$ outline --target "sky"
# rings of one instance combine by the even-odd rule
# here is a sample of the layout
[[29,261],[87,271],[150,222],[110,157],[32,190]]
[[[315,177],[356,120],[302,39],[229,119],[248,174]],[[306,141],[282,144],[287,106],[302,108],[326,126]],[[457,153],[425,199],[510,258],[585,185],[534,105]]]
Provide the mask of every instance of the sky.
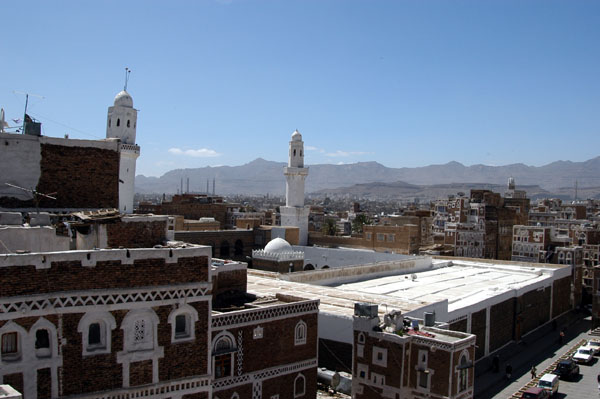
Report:
[[412,167],[456,161],[466,164],[504,165],[518,162],[538,166],[559,160],[583,161],[600,155],[600,0],[481,0],[465,1],[295,0],[47,1],[1,0],[0,101],[10,125],[23,116],[25,93],[30,93],[28,113],[43,123],[43,135],[84,139],[105,138],[107,109],[124,85],[125,67],[131,68],[128,90],[138,111],[137,144],[142,147],[136,173],[156,177],[172,169],[244,164],[258,158],[286,162],[290,136],[296,128],[303,134],[307,164],[334,164],[375,161],[389,167]]

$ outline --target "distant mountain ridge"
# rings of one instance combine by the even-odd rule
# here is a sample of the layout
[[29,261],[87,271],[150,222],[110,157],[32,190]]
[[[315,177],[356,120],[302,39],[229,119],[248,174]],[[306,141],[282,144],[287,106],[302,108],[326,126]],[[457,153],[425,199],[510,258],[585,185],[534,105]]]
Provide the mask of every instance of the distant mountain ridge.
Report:
[[[332,189],[370,183],[388,183],[427,186],[455,183],[459,184],[468,183],[506,185],[508,177],[514,177],[518,186],[533,185],[548,191],[567,190],[574,187],[576,180],[581,188],[592,188],[600,186],[600,156],[583,162],[558,161],[539,167],[525,165],[521,163],[502,166],[473,165],[465,166],[455,161],[444,164],[412,168],[389,168],[376,162],[362,162],[342,165],[324,164],[309,165],[309,175],[306,181],[306,189],[307,193],[328,189]],[[136,176],[136,193],[175,193],[179,189],[182,177],[185,191],[188,177],[190,182],[190,191],[199,192],[206,192],[206,182],[209,181],[209,191],[212,191],[212,179],[216,180],[216,193],[224,195],[237,194],[257,195],[264,194],[283,195],[285,191],[285,179],[282,172],[286,163],[269,161],[260,158],[241,166],[208,167],[172,170],[159,177]]]

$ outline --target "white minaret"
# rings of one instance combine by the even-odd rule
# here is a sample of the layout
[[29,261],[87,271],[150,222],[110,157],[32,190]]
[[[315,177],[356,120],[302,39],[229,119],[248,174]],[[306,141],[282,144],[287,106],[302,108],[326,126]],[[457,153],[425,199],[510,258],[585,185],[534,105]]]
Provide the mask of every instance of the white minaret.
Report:
[[133,108],[133,102],[132,97],[124,90],[117,94],[114,100],[114,105],[108,108],[108,114],[106,138],[116,138],[122,140],[119,147],[120,155],[119,180],[119,211],[123,213],[133,213],[134,184],[136,161],[140,154],[140,147],[135,144],[136,136],[137,114],[137,110]]
[[308,174],[308,168],[304,168],[304,151],[302,137],[300,133],[296,130],[292,135],[289,145],[289,157],[288,166],[284,168],[284,174],[286,178],[286,206],[280,208],[281,222],[281,226],[294,226],[299,228],[299,245],[306,245],[308,236],[308,219],[310,207],[304,207],[304,186],[305,180]]

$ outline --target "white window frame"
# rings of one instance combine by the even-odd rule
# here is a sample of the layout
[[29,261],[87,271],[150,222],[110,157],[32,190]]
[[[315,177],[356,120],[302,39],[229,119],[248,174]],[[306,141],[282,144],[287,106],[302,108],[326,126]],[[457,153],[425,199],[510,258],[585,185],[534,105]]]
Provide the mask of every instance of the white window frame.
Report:
[[[58,352],[57,337],[56,327],[49,321],[41,316],[33,325],[30,330],[30,337],[37,358],[47,358],[57,356]],[[47,330],[48,332],[49,345],[48,348],[35,348],[36,339],[37,339],[36,335],[38,330]]]
[[[458,364],[455,367],[455,371],[457,374],[457,378],[456,382],[457,386],[457,392],[460,393],[465,392],[469,390],[469,374],[468,369],[460,369],[459,367],[464,364],[465,365],[469,363],[470,359],[469,353],[467,350],[463,350],[460,355]],[[465,379],[465,389],[461,391],[461,374],[463,374]],[[464,363],[460,362],[465,359]]]
[[[224,338],[228,339],[231,343],[232,346],[229,354],[230,356],[230,371],[229,375],[225,376],[218,377],[220,379],[223,378],[227,378],[233,376],[235,361],[234,355],[237,351],[236,342],[235,338],[232,334],[227,331],[222,331],[213,338],[212,345],[211,357],[212,365],[213,374],[215,371],[215,357],[225,353],[217,353],[216,350],[217,343]],[[218,378],[214,376],[215,379]]]
[[302,345],[306,344],[307,336],[307,324],[303,321],[301,320],[296,324],[295,329],[295,338],[294,342],[295,346]]
[[16,352],[3,355],[0,354],[0,364],[5,364],[17,362],[21,361],[23,358],[23,341],[27,335],[27,331],[23,327],[12,321],[8,321],[0,330],[0,345],[1,345],[3,334],[16,333],[17,343],[16,341],[17,348]]
[[[195,326],[198,319],[198,314],[195,308],[187,304],[184,304],[175,309],[169,314],[168,319],[168,323],[171,324],[171,343],[176,343],[187,342],[195,340]],[[176,318],[181,315],[185,316],[186,328],[185,334],[176,334]]]
[[[299,373],[294,380],[294,398],[305,396],[306,392],[306,379],[303,374]],[[300,378],[302,381],[302,390],[303,391],[299,392],[296,390],[297,386],[297,382]]]
[[[88,312],[80,319],[77,330],[81,333],[82,343],[82,354],[84,357],[93,355],[111,353],[111,331],[116,328],[116,323],[114,317],[108,312]],[[100,344],[89,345],[88,340],[89,328],[92,323],[99,323],[100,327]]]
[[[123,347],[124,352],[152,351],[158,347],[158,340],[157,327],[159,323],[159,319],[155,312],[151,309],[138,309],[129,311],[122,321],[121,328],[124,334]],[[136,324],[141,322],[143,320],[145,325],[144,340],[136,342],[135,333]]]
[[[366,381],[367,380],[369,376],[368,371],[369,373],[369,368],[367,364],[357,363],[357,378],[360,380]],[[361,377],[361,372],[365,373],[363,377]]]
[[[372,364],[384,367],[387,367],[387,350],[388,349],[375,346],[373,346],[372,355]],[[380,360],[378,359],[378,355],[379,355],[381,354],[382,359]]]

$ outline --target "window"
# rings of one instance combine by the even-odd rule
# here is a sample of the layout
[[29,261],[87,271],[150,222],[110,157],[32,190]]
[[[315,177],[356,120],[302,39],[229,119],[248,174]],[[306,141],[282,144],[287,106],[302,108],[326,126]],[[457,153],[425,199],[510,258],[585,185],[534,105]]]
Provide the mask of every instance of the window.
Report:
[[258,326],[253,330],[253,339],[262,339],[263,337],[264,331],[262,327]]
[[187,305],[182,305],[178,308],[172,311],[168,318],[168,322],[172,325],[172,331],[171,342],[189,341],[195,339],[195,324],[198,319],[197,311],[191,306],[186,304]]
[[36,340],[35,341],[35,346],[36,354],[38,357],[51,356],[50,343],[50,335],[48,329],[38,329],[35,333]]
[[306,340],[307,328],[306,323],[302,322],[304,321],[300,321],[296,324],[295,331],[295,345],[301,345],[306,344]]
[[109,127],[111,127],[111,119],[109,119],[108,122]]
[[373,235],[369,232],[368,231],[365,235],[365,237],[367,240],[371,240],[372,236]]
[[301,374],[300,374],[295,378],[294,385],[294,398],[297,398],[305,395],[305,377]]
[[383,367],[387,367],[387,349],[375,346],[373,346],[372,359],[372,363]]
[[120,125],[120,117],[119,119],[118,117],[116,126],[119,127]]
[[387,241],[390,242],[394,242],[395,240],[395,234],[389,234],[387,237]]
[[295,158],[296,154],[296,149],[294,149],[293,151],[293,155]]
[[419,387],[426,388],[428,388],[428,373],[425,369],[425,371],[419,371]]
[[221,378],[230,377],[232,374],[233,357],[236,350],[234,343],[234,339],[232,335],[226,332],[223,332],[216,337],[213,347],[213,367],[215,378]]
[[385,234],[379,233],[377,233],[377,241],[385,241]]
[[360,344],[364,344],[365,342],[365,337],[364,332],[363,334],[362,332],[358,334],[358,343]]
[[111,331],[117,326],[114,317],[108,312],[88,312],[81,319],[78,326],[78,332],[82,334],[82,353],[84,356],[89,355],[102,354],[111,352]]
[[468,363],[467,356],[463,355],[460,360],[458,370],[459,368],[459,392],[465,391],[467,389],[468,381]]
[[12,357],[18,354],[18,336],[17,332],[10,332],[2,335],[2,340],[1,344],[2,346],[1,351],[2,359],[6,361],[5,357]]
[[127,126],[129,129],[130,125],[130,120],[127,120]]
[[88,332],[88,345],[92,346],[97,345],[102,345],[101,332],[101,330],[100,323],[97,322],[95,323],[90,324]]

